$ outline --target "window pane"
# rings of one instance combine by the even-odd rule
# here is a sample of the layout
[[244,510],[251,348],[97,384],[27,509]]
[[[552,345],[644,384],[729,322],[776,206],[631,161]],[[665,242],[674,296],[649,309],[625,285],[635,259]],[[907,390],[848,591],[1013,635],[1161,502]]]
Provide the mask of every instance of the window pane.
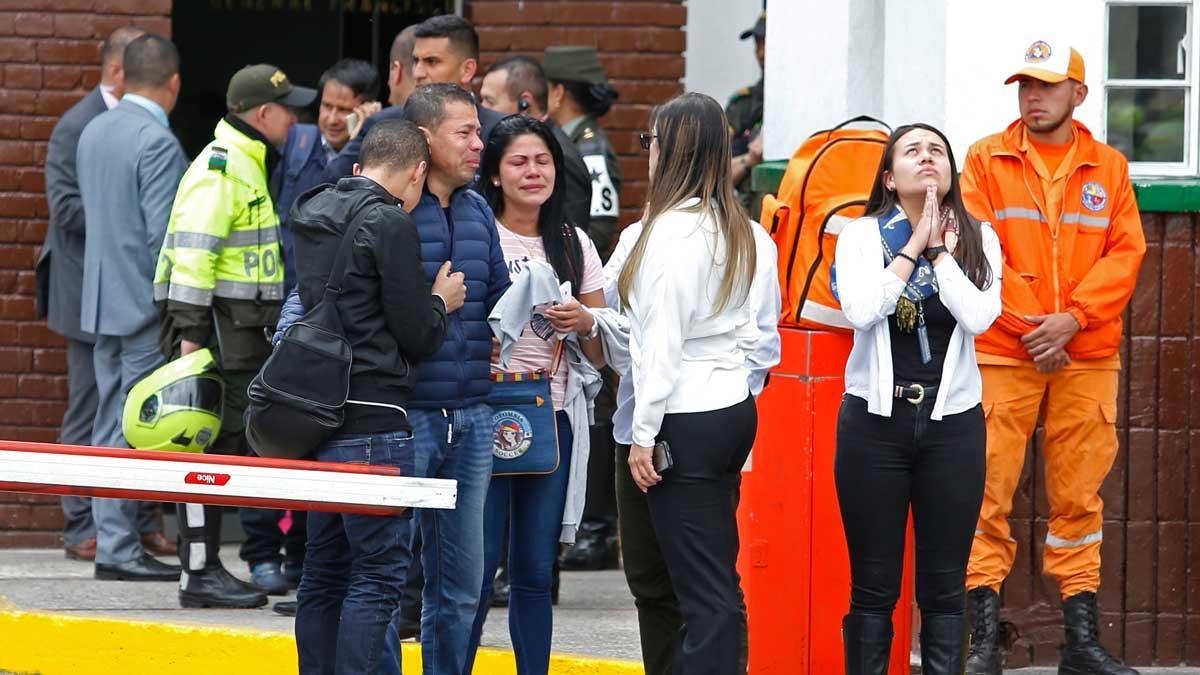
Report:
[[1113,89],[1108,91],[1107,120],[1107,142],[1125,154],[1130,161],[1149,162],[1185,162],[1185,105],[1187,90],[1180,88],[1138,88],[1134,89]]
[[1186,62],[1180,62],[1179,43],[1186,37],[1187,6],[1111,6],[1109,10],[1109,79],[1184,79]]

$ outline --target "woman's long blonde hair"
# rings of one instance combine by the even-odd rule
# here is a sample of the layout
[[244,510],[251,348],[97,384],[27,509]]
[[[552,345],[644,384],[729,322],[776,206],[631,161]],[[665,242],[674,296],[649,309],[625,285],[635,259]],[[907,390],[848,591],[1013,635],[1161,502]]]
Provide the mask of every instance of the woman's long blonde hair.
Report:
[[711,97],[696,93],[688,93],[677,97],[657,108],[652,115],[651,128],[658,141],[659,152],[654,172],[650,178],[648,204],[643,220],[643,229],[618,277],[618,289],[622,305],[626,307],[638,270],[644,259],[647,242],[658,217],[691,198],[699,198],[699,204],[686,210],[705,214],[715,224],[726,243],[723,275],[713,314],[721,313],[736,297],[738,303],[745,301],[756,267],[756,249],[751,221],[736,197],[731,177],[731,154],[728,122],[719,103]]

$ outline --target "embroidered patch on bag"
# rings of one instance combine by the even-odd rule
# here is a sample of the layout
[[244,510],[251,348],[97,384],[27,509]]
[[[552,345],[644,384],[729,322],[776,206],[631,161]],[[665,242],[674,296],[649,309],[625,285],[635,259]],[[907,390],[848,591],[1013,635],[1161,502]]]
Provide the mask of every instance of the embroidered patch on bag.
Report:
[[1100,211],[1106,206],[1107,200],[1107,195],[1103,186],[1096,182],[1088,182],[1083,186],[1082,193],[1082,205],[1093,212]]
[[527,417],[514,410],[501,410],[494,414],[493,419],[494,431],[493,454],[497,458],[509,460],[515,459],[525,454],[532,445],[533,437],[532,425]]

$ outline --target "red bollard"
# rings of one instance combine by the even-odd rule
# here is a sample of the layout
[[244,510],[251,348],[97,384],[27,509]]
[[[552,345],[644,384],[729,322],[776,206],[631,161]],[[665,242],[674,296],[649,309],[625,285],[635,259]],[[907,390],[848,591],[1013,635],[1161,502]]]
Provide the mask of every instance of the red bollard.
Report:
[[[753,675],[836,675],[845,671],[840,622],[849,608],[850,579],[849,562],[833,478],[837,415],[844,389],[844,367],[852,345],[851,335],[781,327],[783,357],[758,401],[758,434],[750,462],[743,475],[739,513],[740,550],[739,567],[749,615],[749,672]],[[895,634],[890,671],[891,675],[909,674],[913,589],[912,564],[913,546],[910,528],[901,597],[893,617]]]

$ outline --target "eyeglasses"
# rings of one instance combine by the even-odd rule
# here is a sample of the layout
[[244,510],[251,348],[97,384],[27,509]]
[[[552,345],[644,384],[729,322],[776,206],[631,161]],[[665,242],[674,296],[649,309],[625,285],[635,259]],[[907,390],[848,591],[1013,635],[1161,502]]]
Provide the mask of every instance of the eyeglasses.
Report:
[[659,137],[655,134],[643,132],[639,134],[640,142],[642,149],[648,151],[651,146],[652,140]]

